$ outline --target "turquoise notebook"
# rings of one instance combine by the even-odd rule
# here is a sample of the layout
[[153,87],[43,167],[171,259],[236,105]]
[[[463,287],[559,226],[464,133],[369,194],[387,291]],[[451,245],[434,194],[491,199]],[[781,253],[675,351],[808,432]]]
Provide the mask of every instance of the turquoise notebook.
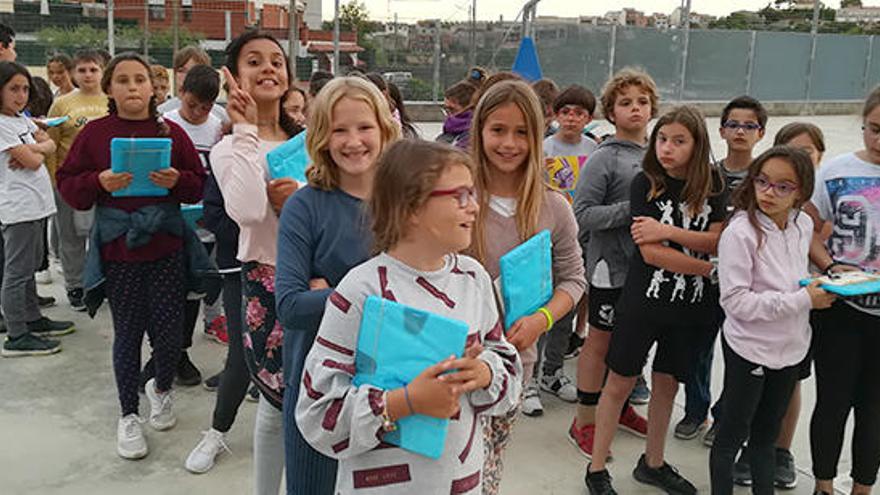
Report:
[[150,172],[161,170],[170,167],[172,142],[170,138],[112,138],[111,143],[111,170],[116,173],[129,172],[133,174],[133,180],[128,187],[112,193],[112,197],[157,197],[169,195],[169,190],[152,183],[149,178]]
[[[817,277],[820,282],[820,287],[826,291],[845,297],[860,296],[869,294],[880,293],[880,275],[871,273],[861,272],[843,272],[828,276]],[[801,286],[809,285],[814,280],[810,278],[806,278],[799,281]]]
[[548,303],[553,293],[552,266],[552,244],[549,230],[543,230],[502,256],[499,261],[500,273],[501,293],[504,310],[505,328],[509,329],[517,320],[536,311]]
[[[453,355],[461,357],[464,351],[469,327],[463,322],[420,310],[375,296],[369,296],[365,301],[359,333],[355,362],[356,374],[353,380],[354,385],[370,384],[385,390],[396,389],[409,383],[425,369]],[[384,441],[412,452],[436,459],[443,453],[449,420],[420,415],[413,415],[398,420],[398,430],[384,434]]]
[[199,228],[198,223],[203,217],[203,204],[181,204],[181,212],[185,221],[193,230],[197,230]]
[[305,142],[306,136],[306,131],[303,131],[284,143],[274,149],[267,154],[267,161],[271,179],[290,178],[303,183],[307,182],[305,172],[310,160]]

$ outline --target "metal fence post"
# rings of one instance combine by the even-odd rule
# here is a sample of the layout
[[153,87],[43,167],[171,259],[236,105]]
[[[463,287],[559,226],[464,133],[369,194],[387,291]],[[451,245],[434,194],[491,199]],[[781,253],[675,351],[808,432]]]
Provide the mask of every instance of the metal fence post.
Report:
[[755,55],[756,39],[757,31],[751,31],[750,43],[749,44],[747,64],[746,77],[746,89],[745,93],[752,97],[752,93],[751,89],[753,76]]
[[617,24],[611,26],[611,31],[609,47],[608,75],[609,80],[613,77],[614,73],[614,69],[616,53]]
[[681,62],[681,68],[678,92],[678,102],[684,101],[684,95],[687,73],[687,63],[689,55],[689,39],[690,35],[689,20],[685,26]]
[[869,43],[865,65],[863,79],[863,83],[864,93],[867,94],[870,89],[870,76],[871,64],[873,56],[873,51],[875,36],[871,35],[869,38]]
[[149,60],[149,45],[150,41],[149,24],[149,10],[150,12],[149,0],[144,0],[144,5],[143,32],[144,53],[144,57]]
[[437,103],[440,92],[440,68],[441,60],[440,62],[441,54],[441,22],[438,18],[435,22],[434,56],[432,95],[432,101]]
[[115,38],[114,15],[114,0],[107,0],[107,39],[108,51],[111,56],[115,56]]

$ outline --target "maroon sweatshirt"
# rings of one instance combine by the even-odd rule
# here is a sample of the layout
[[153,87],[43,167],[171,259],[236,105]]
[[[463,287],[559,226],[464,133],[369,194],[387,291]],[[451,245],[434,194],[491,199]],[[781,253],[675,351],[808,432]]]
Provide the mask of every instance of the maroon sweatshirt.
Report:
[[[202,198],[203,185],[206,174],[198,154],[186,132],[176,124],[166,120],[172,141],[171,166],[180,172],[179,181],[166,197],[112,197],[100,184],[98,177],[103,170],[110,168],[110,141],[116,137],[160,138],[155,120],[125,120],[114,114],[89,122],[75,139],[63,164],[56,172],[57,187],[64,200],[75,209],[86,210],[95,205],[117,208],[131,213],[142,207],[168,202],[177,203],[198,203]],[[106,244],[101,249],[102,259],[106,261],[125,262],[142,262],[162,259],[183,248],[182,238],[158,231],[149,243],[131,251],[126,247],[124,235]]]

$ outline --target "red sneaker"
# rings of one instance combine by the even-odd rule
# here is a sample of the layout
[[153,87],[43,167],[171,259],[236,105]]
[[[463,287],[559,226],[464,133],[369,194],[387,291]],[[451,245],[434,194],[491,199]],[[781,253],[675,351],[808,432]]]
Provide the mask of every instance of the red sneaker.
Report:
[[593,447],[595,432],[595,425],[591,424],[578,428],[576,424],[576,419],[574,419],[568,433],[568,437],[569,439],[587,459],[592,460]]
[[627,404],[620,415],[618,427],[623,430],[628,432],[636,436],[643,438],[647,438],[647,420],[636,412],[634,408],[631,405]]
[[209,322],[205,329],[205,333],[207,337],[223,345],[228,345],[227,321],[225,315],[222,315]]

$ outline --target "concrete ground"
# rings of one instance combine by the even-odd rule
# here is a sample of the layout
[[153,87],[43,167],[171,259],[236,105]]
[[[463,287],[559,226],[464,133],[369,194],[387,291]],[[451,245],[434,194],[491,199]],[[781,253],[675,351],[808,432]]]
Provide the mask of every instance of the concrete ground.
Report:
[[[60,276],[53,272],[55,284],[38,288],[41,294],[57,297],[59,305],[44,312],[50,318],[75,320],[78,331],[62,338],[64,350],[60,354],[39,358],[0,359],[0,466],[2,494],[163,494],[252,493],[251,443],[255,404],[246,401],[227,440],[232,452],[221,456],[216,467],[206,475],[192,475],[183,468],[185,457],[200,439],[200,432],[208,428],[216,395],[199,387],[176,390],[175,403],[178,425],[168,432],[156,432],[144,426],[151,453],[142,461],[125,461],[115,454],[116,421],[119,411],[111,365],[112,325],[106,304],[93,321],[82,313],[72,312],[66,302]],[[544,395],[545,416],[519,419],[507,456],[502,491],[504,495],[561,494],[582,494],[585,460],[569,442],[566,434],[575,406]],[[683,442],[669,436],[668,459],[704,493],[708,493],[708,451],[698,440]],[[651,494],[659,491],[637,484],[629,474],[643,446],[643,440],[620,432],[613,447],[616,461],[609,466],[620,494]],[[798,488],[788,493],[811,494],[808,424],[815,394],[812,378],[804,383],[804,408],[793,449],[801,472]],[[859,120],[854,116],[809,118],[825,130],[831,156],[860,147]],[[221,369],[225,348],[197,335],[191,355],[206,376]],[[842,489],[850,464],[848,441],[841,459],[839,484]],[[719,394],[723,363],[717,359],[714,372],[714,395]],[[765,144],[780,125],[795,119],[772,119]],[[678,398],[673,423],[682,417],[683,392]],[[425,126],[427,137],[439,133],[438,124]],[[574,360],[567,362],[567,372],[574,377]],[[725,154],[716,144],[716,156]]]

